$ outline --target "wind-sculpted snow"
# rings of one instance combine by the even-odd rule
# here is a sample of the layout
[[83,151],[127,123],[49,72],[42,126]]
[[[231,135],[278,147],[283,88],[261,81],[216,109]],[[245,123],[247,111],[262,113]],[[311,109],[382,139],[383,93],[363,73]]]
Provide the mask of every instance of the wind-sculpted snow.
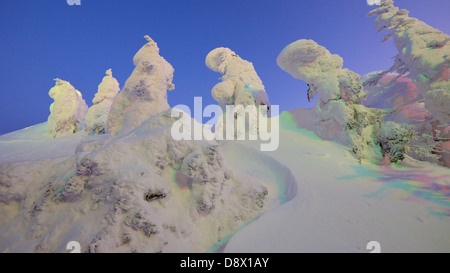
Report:
[[83,122],[88,107],[86,103],[83,99],[81,93],[72,86],[69,82],[59,79],[55,79],[56,83],[54,87],[49,90],[49,95],[54,101],[49,108],[51,113],[48,119],[48,125],[51,137],[58,137],[72,134],[80,130],[84,126]]
[[95,96],[93,100],[94,105],[89,108],[85,118],[86,126],[86,131],[91,134],[104,134],[106,131],[106,126],[109,113],[112,104],[117,94],[120,90],[118,81],[113,77],[111,69],[106,71],[106,75],[98,87],[98,91]]
[[263,84],[256,72],[252,63],[241,58],[234,52],[227,48],[220,47],[213,50],[207,55],[205,62],[208,68],[214,71],[222,74],[222,81],[214,86],[211,92],[215,100],[222,106],[229,104],[236,105],[241,105],[245,107],[249,105],[270,105],[268,97]]
[[284,48],[277,58],[278,65],[295,78],[305,81],[309,86],[307,97],[310,101],[317,93],[319,97],[311,117],[308,128],[314,131],[321,137],[328,140],[335,140],[351,147],[355,155],[361,160],[380,160],[380,149],[376,132],[380,128],[383,114],[381,110],[364,106],[360,103],[366,95],[363,88],[359,75],[347,69],[343,69],[343,59],[336,54],[332,55],[327,49],[310,40],[298,40]]
[[[7,162],[0,164],[1,215],[8,215],[0,224],[0,252],[64,252],[66,244],[73,240],[80,242],[83,252],[204,252],[265,211],[289,200],[296,191],[289,190],[297,184],[288,170],[257,151],[240,154],[240,168],[229,164],[231,160],[223,151],[231,152],[233,144],[202,141],[172,140],[170,129],[176,119],[171,117],[170,109],[152,117],[134,130],[132,134],[110,138],[99,136],[89,136],[82,140],[73,157],[47,160],[11,163]],[[263,174],[255,174],[260,168],[278,179],[273,180]],[[24,205],[21,209],[12,209],[18,201]],[[246,161],[253,162],[249,171],[244,166]]]
[[319,45],[312,40],[303,40],[303,39],[292,43],[283,49],[277,59],[277,64],[285,71],[297,79],[303,80],[309,85],[308,100],[312,100],[317,93],[324,104],[332,100],[343,99],[347,101],[358,102],[364,95],[359,75],[347,69],[343,69],[343,59],[339,56],[335,54],[331,54],[326,48]]
[[[386,30],[390,31],[382,41],[387,41],[392,38],[398,51],[394,64],[389,70],[380,74],[371,81],[375,83],[387,73],[397,71],[401,76],[406,74],[413,80],[424,103],[424,107],[432,116],[424,124],[418,126],[418,135],[421,148],[426,149],[430,147],[429,142],[423,135],[431,136],[434,140],[433,154],[441,156],[440,163],[446,166],[450,166],[449,140],[450,136],[450,53],[450,36],[449,36],[419,20],[408,16],[409,11],[395,7],[393,0],[381,0],[379,7],[368,14],[368,16],[376,16],[375,25],[379,32]],[[424,127],[428,126],[429,130],[423,131]]]
[[125,83],[121,91],[116,97],[111,107],[107,123],[107,131],[113,135],[125,134],[137,127],[154,115],[170,108],[167,101],[167,90],[172,90],[176,87],[172,84],[174,69],[164,58],[159,55],[159,49],[156,43],[147,34],[145,38],[148,42],[138,51],[134,57],[133,62],[136,67]]

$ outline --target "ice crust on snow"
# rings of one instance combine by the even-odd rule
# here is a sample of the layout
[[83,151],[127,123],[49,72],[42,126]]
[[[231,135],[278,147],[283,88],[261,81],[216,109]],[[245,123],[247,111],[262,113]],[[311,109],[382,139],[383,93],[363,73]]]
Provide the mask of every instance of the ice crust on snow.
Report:
[[141,124],[152,116],[168,109],[169,107],[167,100],[167,90],[172,90],[176,87],[172,84],[174,69],[164,58],[159,55],[159,49],[156,42],[155,43],[147,34],[144,38],[148,41],[135,55],[133,61],[135,68],[123,87],[121,91],[116,97],[111,107],[107,123],[107,131],[113,135],[126,134]]
[[104,134],[106,131],[106,126],[109,113],[112,104],[117,94],[120,90],[119,84],[117,80],[112,76],[112,70],[108,69],[104,77],[98,87],[98,91],[92,101],[95,104],[89,108],[86,115],[85,119],[86,127],[86,131],[90,134]]
[[49,95],[54,101],[49,108],[51,113],[48,118],[48,124],[50,136],[57,137],[69,135],[78,132],[84,125],[84,119],[88,107],[86,103],[83,99],[81,93],[72,86],[69,82],[59,79],[55,79],[55,86],[49,90]]

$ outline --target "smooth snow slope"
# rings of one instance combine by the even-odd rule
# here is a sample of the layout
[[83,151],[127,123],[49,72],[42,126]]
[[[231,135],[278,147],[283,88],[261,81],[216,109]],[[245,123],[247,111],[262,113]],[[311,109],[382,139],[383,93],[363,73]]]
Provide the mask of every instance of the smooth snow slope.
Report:
[[[369,241],[378,241],[381,245],[381,252],[450,252],[450,217],[450,169],[422,162],[410,161],[401,165],[381,166],[370,164],[360,164],[343,145],[318,139],[312,132],[297,128],[297,124],[304,118],[295,111],[285,112],[281,115],[280,145],[279,150],[269,154],[290,169],[298,182],[297,193],[294,199],[266,213],[242,229],[233,236],[223,251],[228,252],[370,252],[365,248]],[[258,149],[256,144],[248,141],[246,146]]]
[[30,161],[44,159],[52,159],[72,156],[77,146],[86,135],[84,131],[80,131],[74,134],[67,136],[62,136],[55,139],[50,136],[47,122],[28,127],[11,133],[5,134],[0,136],[0,162],[7,162]]

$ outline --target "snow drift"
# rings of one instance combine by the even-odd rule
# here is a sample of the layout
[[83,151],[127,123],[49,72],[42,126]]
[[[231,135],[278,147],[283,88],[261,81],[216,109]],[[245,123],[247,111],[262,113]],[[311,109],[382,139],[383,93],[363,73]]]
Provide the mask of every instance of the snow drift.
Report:
[[[37,161],[7,162],[0,164],[1,214],[9,216],[0,224],[0,252],[63,252],[68,241],[75,239],[81,243],[83,252],[201,252],[220,248],[230,234],[265,211],[289,200],[292,196],[280,200],[279,196],[285,196],[283,184],[293,183],[294,179],[287,168],[279,165],[278,169],[284,173],[285,179],[274,184],[271,179],[254,179],[251,171],[229,167],[224,158],[222,145],[205,141],[173,141],[169,130],[174,121],[168,110],[154,116],[135,129],[132,135],[110,139],[99,136],[90,136],[78,145],[73,156],[54,159],[41,159]],[[270,161],[257,166],[271,168]],[[24,208],[16,209],[19,203]]]

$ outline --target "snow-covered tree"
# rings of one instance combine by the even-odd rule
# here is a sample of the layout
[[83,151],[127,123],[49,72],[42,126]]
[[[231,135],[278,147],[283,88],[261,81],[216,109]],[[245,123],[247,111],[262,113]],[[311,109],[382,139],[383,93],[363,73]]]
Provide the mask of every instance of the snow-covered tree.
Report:
[[412,126],[405,124],[400,124],[390,121],[383,123],[377,135],[377,138],[380,143],[382,154],[385,156],[389,156],[390,162],[397,162],[401,161],[405,159],[405,156],[410,150],[409,142],[414,138],[414,131],[412,130]]
[[[374,84],[379,79],[388,73],[396,71],[401,75],[407,74],[414,81],[416,85],[425,107],[432,115],[431,119],[427,122],[432,126],[420,126],[422,129],[427,127],[431,129],[426,135],[432,135],[436,139],[436,132],[439,131],[439,141],[436,142],[436,147],[444,152],[437,153],[443,156],[442,163],[447,166],[450,166],[450,154],[448,151],[450,144],[446,141],[441,141],[450,137],[450,58],[450,36],[449,36],[419,20],[408,16],[409,11],[395,7],[393,0],[380,0],[377,8],[369,13],[368,16],[377,16],[375,23],[379,31],[388,30],[389,32],[382,41],[387,41],[392,38],[398,51],[394,64],[389,70],[379,74],[379,76],[373,80]],[[423,145],[429,145],[427,140],[422,138]]]
[[[245,136],[247,130],[237,125],[238,120],[245,120],[248,112],[249,124],[249,133],[256,136],[259,130],[258,123],[258,119],[264,119],[270,116],[270,102],[264,86],[261,80],[257,74],[252,63],[241,58],[229,48],[220,47],[213,50],[207,55],[205,62],[206,66],[212,70],[222,74],[221,82],[215,85],[211,91],[212,95],[224,112],[228,111],[226,105],[230,105],[234,106],[234,122],[237,129],[234,136],[238,138]],[[230,121],[219,117],[216,127],[219,131],[226,127],[225,123]],[[260,108],[260,112],[256,111],[258,106],[265,106]],[[253,107],[254,111],[246,111],[246,109],[250,109]]]
[[309,87],[308,96],[308,100],[312,100],[318,93],[321,102],[326,103],[332,100],[337,100],[342,99],[346,101],[359,102],[364,96],[363,88],[358,74],[347,69],[343,69],[343,60],[339,55],[330,53],[326,48],[319,45],[314,41],[302,39],[292,43],[283,49],[277,59],[277,64],[285,71],[293,76],[294,78],[299,79],[307,83]]
[[363,89],[359,75],[347,69],[343,69],[343,59],[339,56],[331,53],[325,48],[310,40],[299,40],[285,47],[277,58],[278,66],[296,78],[304,81],[309,85],[308,100],[314,99],[315,95],[319,95],[314,113],[315,119],[313,120],[315,132],[321,137],[339,142],[350,146],[359,159],[371,159],[376,156],[379,145],[373,134],[374,126],[380,126],[383,112],[378,109],[366,107],[360,104],[366,94]]
[[51,113],[48,119],[48,125],[51,137],[57,137],[73,134],[83,128],[83,121],[88,107],[80,92],[73,87],[69,82],[59,79],[55,79],[56,83],[54,87],[49,90],[49,95],[54,101],[49,108]]
[[98,87],[98,91],[92,101],[95,104],[89,108],[85,118],[86,127],[86,131],[91,134],[104,134],[106,130],[106,125],[110,109],[115,97],[120,90],[118,81],[113,77],[111,69],[106,71],[106,75],[101,82]]
[[263,84],[256,72],[252,63],[241,58],[234,52],[227,48],[220,47],[213,50],[207,55],[205,62],[208,68],[214,71],[222,74],[222,81],[214,86],[211,92],[214,99],[222,106],[229,104],[236,105],[241,105],[245,107],[249,105],[270,105],[268,97]]
[[154,115],[170,108],[167,101],[167,90],[172,90],[176,87],[172,84],[174,69],[164,58],[159,55],[159,49],[156,42],[154,42],[147,34],[144,38],[148,41],[137,53],[134,57],[133,61],[135,69],[125,83],[122,90],[116,97],[111,107],[107,123],[107,131],[114,135],[127,133],[134,129]]

